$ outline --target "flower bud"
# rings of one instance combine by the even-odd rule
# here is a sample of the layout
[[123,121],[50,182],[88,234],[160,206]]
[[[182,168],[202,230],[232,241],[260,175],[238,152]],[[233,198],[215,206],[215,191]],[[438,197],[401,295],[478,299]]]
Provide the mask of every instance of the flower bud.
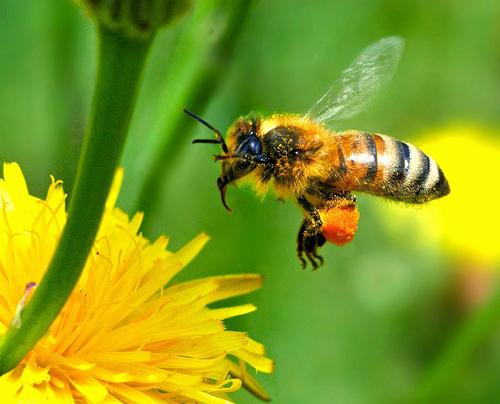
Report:
[[76,2],[84,8],[90,17],[96,20],[100,24],[113,31],[119,32],[128,37],[145,39],[151,36],[160,28],[170,23],[176,18],[185,14],[193,0],[76,0]]

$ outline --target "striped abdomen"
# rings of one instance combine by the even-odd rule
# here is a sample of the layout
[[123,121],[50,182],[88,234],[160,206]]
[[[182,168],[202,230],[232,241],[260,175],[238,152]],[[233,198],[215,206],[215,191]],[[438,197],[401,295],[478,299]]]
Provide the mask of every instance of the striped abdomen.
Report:
[[413,145],[399,141],[388,136],[354,131],[350,131],[339,134],[337,151],[340,164],[339,171],[344,174],[338,176],[334,186],[339,187],[344,186],[344,190],[362,191],[392,199],[412,203],[423,203],[449,194],[449,185],[442,171],[434,160]]

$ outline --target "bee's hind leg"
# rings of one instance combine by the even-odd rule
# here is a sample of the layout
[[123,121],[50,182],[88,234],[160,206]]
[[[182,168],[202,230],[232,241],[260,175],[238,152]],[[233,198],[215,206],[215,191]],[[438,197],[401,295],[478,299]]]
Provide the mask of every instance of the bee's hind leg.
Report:
[[304,257],[304,254],[311,264],[314,270],[323,264],[323,258],[317,254],[317,249],[323,245],[326,240],[321,232],[322,222],[318,212],[316,209],[305,197],[302,196],[297,199],[299,203],[304,209],[306,216],[300,228],[297,240],[297,249],[298,257],[301,262],[303,268],[305,269],[307,262]]
[[299,231],[297,242],[297,249],[298,257],[301,262],[302,268],[305,269],[309,260],[314,270],[323,264],[323,258],[317,253],[317,249],[323,245],[326,240],[321,232],[315,231],[311,234],[310,222],[307,217],[303,222]]
[[307,261],[304,258],[304,242],[305,224],[305,220],[304,220],[299,230],[298,236],[297,239],[297,254],[299,259],[301,263],[302,268],[305,269],[307,265]]

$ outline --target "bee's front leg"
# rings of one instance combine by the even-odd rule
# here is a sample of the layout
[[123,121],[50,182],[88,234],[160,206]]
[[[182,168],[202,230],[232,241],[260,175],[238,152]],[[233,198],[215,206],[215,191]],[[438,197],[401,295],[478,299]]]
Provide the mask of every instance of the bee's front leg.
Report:
[[297,240],[297,252],[303,268],[305,269],[307,263],[304,257],[304,253],[314,270],[323,264],[323,258],[317,254],[317,248],[322,246],[326,240],[321,232],[322,222],[319,214],[317,210],[304,196],[300,196],[297,200],[304,210],[306,216],[300,228]]

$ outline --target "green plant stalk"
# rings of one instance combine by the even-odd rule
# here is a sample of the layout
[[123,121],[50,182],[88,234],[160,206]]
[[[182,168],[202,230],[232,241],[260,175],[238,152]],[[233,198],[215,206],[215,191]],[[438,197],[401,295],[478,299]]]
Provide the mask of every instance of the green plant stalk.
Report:
[[482,342],[497,328],[500,322],[500,283],[497,282],[494,292],[486,303],[481,307],[469,318],[452,338],[448,344],[417,387],[415,397],[410,401],[417,403],[440,402],[436,400],[442,397],[450,387],[453,380],[462,369],[466,366],[468,361]]
[[[134,211],[148,212],[143,223],[143,228],[146,233],[149,229],[154,210],[159,201],[158,184],[162,184],[181,153],[181,149],[191,142],[185,137],[190,128],[197,123],[193,120],[183,115],[182,109],[187,108],[199,113],[205,109],[213,94],[220,84],[224,76],[240,32],[251,4],[252,0],[243,0],[227,4],[228,13],[224,29],[219,38],[209,51],[208,60],[204,60],[193,73],[186,88],[186,92],[180,95],[177,100],[168,100],[175,115],[169,114],[169,119],[165,119],[159,132],[162,137],[162,143],[154,149],[150,164],[145,176]],[[190,35],[197,35],[196,27],[189,27],[190,32],[184,32],[181,40],[190,43]],[[193,52],[195,57],[201,50],[188,46],[187,53]],[[178,66],[179,69],[185,69],[184,64]],[[181,42],[178,47],[184,47]]]
[[91,116],[79,164],[73,197],[71,201],[67,221],[54,256],[44,277],[37,287],[33,296],[21,314],[21,324],[19,328],[11,326],[2,339],[0,346],[0,373],[2,374],[14,368],[46,332],[64,305],[80,276],[98,229],[107,197],[127,133],[137,94],[141,73],[148,51],[151,40],[131,40],[100,27],[98,31],[99,51],[97,73]]

